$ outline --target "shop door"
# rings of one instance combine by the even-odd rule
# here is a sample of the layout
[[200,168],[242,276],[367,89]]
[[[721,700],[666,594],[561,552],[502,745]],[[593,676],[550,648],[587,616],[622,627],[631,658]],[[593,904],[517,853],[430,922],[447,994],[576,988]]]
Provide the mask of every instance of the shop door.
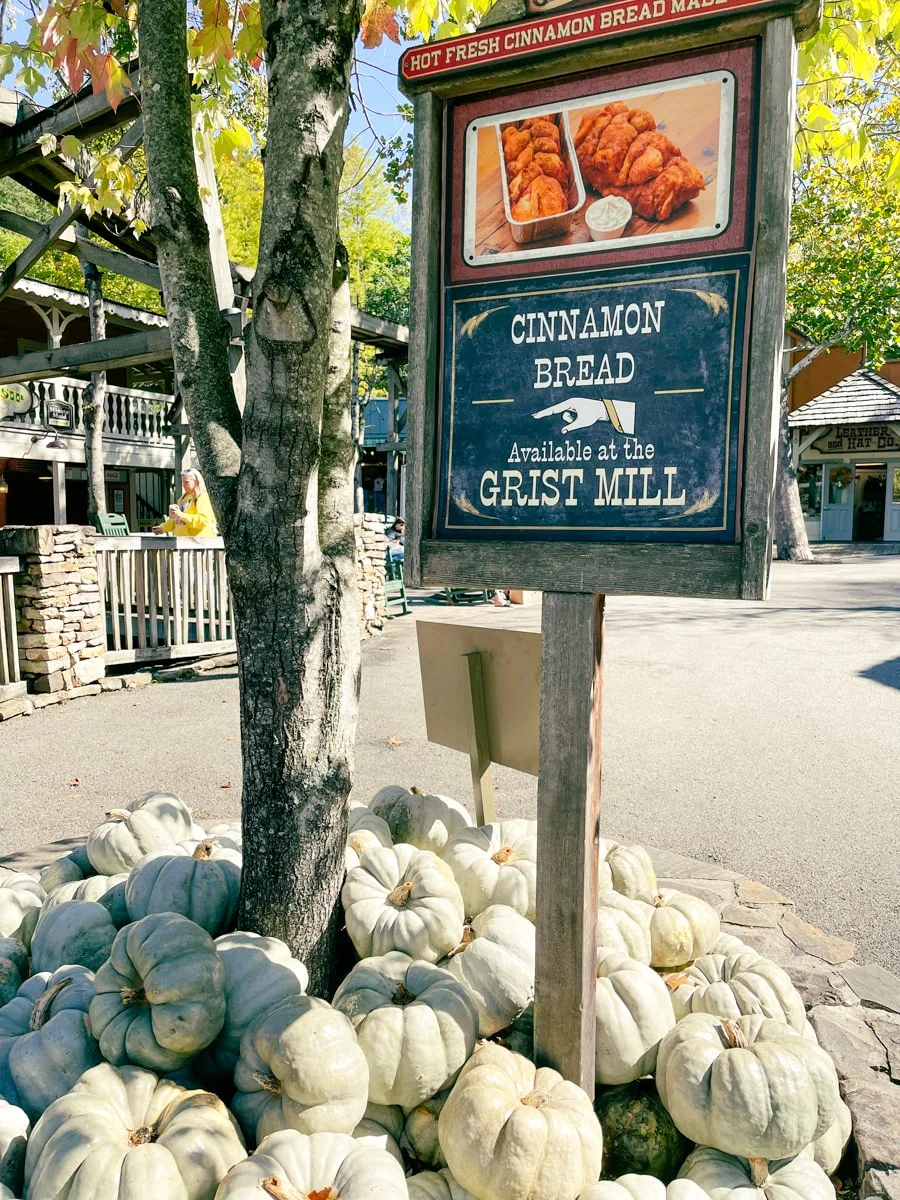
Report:
[[885,512],[884,541],[900,541],[900,462],[888,463],[888,474]]
[[822,520],[822,541],[852,541],[854,508],[854,472],[851,466],[840,464],[825,464],[824,468]]

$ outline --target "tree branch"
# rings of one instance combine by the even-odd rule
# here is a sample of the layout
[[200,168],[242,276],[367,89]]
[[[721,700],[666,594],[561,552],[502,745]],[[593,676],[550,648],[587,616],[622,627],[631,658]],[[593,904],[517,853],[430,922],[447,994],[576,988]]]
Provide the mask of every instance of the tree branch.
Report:
[[218,307],[210,254],[209,236],[200,199],[194,150],[186,40],[186,8],[183,0],[143,0],[139,9],[139,45],[151,218],[172,341],[176,375],[220,527],[227,538],[234,517],[237,479],[241,461],[242,421],[234,393],[229,365],[230,330]]
[[[808,366],[823,353],[840,344],[852,330],[853,326],[852,319],[848,319],[839,331],[830,339],[820,344],[816,344],[804,357],[798,364],[782,375],[782,395],[786,395],[791,382]],[[805,347],[792,348],[800,349]]]

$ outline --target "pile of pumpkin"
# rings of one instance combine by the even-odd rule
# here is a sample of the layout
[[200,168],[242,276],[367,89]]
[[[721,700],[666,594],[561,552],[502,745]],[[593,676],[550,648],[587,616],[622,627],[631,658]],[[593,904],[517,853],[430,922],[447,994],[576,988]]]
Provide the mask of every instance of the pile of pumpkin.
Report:
[[749,1188],[770,1200],[835,1200],[831,1180],[851,1133],[832,1061],[816,1042],[800,997],[783,970],[719,930],[718,914],[700,898],[658,887],[650,857],[642,847],[601,843],[598,927],[596,1102],[553,1070],[534,1066],[531,1009],[534,988],[536,823],[513,819],[475,829],[466,810],[454,800],[392,786],[350,809],[343,902],[347,932],[360,959],[329,1002],[306,995],[307,971],[282,941],[234,930],[241,873],[241,826],[199,827],[178,797],[155,792],[110,815],[89,836],[85,846],[51,864],[39,877],[5,870],[0,883],[0,1200],[363,1200],[747,1200]]

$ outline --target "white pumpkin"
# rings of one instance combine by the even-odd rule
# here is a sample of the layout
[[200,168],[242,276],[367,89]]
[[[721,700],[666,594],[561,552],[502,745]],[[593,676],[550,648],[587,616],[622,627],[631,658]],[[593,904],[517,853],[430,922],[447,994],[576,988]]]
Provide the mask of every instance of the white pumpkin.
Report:
[[839,1095],[836,1069],[826,1052],[784,1022],[749,1015],[733,1021],[703,1013],[690,1013],[660,1043],[656,1079],[660,1096],[678,1129],[693,1142],[739,1156],[778,1159],[797,1154],[829,1129],[837,1116]]
[[215,823],[207,828],[205,838],[200,840],[212,839],[223,844],[230,841],[238,850],[242,848],[243,837],[241,820],[234,820]]
[[236,917],[240,893],[241,871],[238,852],[217,847],[210,841],[198,843],[192,852],[179,847],[153,852],[144,857],[131,871],[125,889],[128,912],[132,922],[153,913],[171,912],[179,913],[202,927],[213,936],[226,932],[233,926]]
[[106,820],[96,827],[88,837],[86,847],[91,864],[98,873],[112,875],[129,871],[146,854],[152,850],[173,845],[190,837],[193,822],[190,811],[184,803],[172,794],[150,792],[123,808],[109,812]]
[[268,1136],[250,1157],[233,1168],[223,1181],[215,1195],[215,1200],[295,1200],[369,1200],[380,1196],[388,1200],[409,1200],[403,1168],[391,1155],[380,1149],[362,1144],[346,1134],[323,1132],[306,1135],[293,1130],[284,1130]]
[[369,802],[369,809],[388,824],[394,843],[412,844],[418,848],[440,854],[456,832],[473,824],[465,807],[450,797],[422,793],[415,788],[407,789],[397,785],[389,785],[377,792]]
[[471,921],[462,939],[462,948],[441,964],[468,988],[474,999],[479,1012],[479,1037],[488,1037],[510,1026],[532,1001],[534,993],[535,955],[535,927],[529,920],[507,906],[493,904]]
[[819,1138],[808,1146],[805,1151],[829,1176],[833,1175],[840,1165],[849,1142],[852,1130],[852,1119],[850,1108],[840,1099],[836,1119],[826,1132]]
[[535,916],[536,863],[536,820],[514,819],[463,830],[454,835],[443,853],[444,860],[450,866],[462,892],[467,918],[472,919],[493,903],[507,905],[534,922]]
[[191,1057],[209,1045],[222,1029],[225,1017],[224,970],[211,937],[197,925],[177,913],[152,914],[118,932],[109,959],[98,971],[95,978],[95,997],[90,1007],[90,1022],[104,1058],[118,1066],[129,1062],[163,1071],[178,1069]]
[[437,1168],[446,1167],[446,1160],[440,1145],[438,1131],[438,1119],[451,1091],[448,1087],[410,1110],[406,1115],[404,1127],[404,1137],[414,1159],[423,1165]]
[[835,1200],[835,1189],[823,1170],[810,1158],[802,1156],[772,1161],[735,1157],[706,1146],[696,1149],[686,1160],[679,1173],[679,1178],[688,1179],[699,1185],[711,1200]]
[[651,965],[657,968],[668,968],[682,966],[711,951],[720,934],[720,918],[713,908],[703,899],[672,889],[660,889],[653,897],[650,929],[651,939]]
[[367,850],[379,847],[391,847],[393,843],[390,827],[383,819],[375,814],[366,804],[351,804],[348,809],[348,833],[345,854],[345,866],[348,871],[359,865],[361,856]]
[[[645,848],[639,845],[622,845],[614,842],[610,843],[601,841],[601,879],[605,880],[607,874],[612,887],[616,892],[629,898],[651,902],[657,890],[657,880],[651,858]],[[604,863],[606,870],[602,870]]]
[[712,950],[712,954],[717,954],[726,955],[734,953],[744,953],[749,952],[753,949],[749,945],[739,938],[733,935],[721,932]]
[[39,882],[29,874],[10,871],[0,875],[0,936],[15,938],[28,948],[46,895]]
[[650,905],[638,900],[630,899],[614,891],[599,894],[597,921],[597,944],[599,952],[612,951],[623,954],[648,966],[651,959],[651,939],[650,928],[653,912]]
[[449,1168],[458,1182],[482,1200],[574,1200],[599,1177],[602,1163],[603,1134],[589,1098],[582,1090],[550,1068],[536,1068],[532,1062],[491,1042],[483,1044],[465,1065],[439,1117],[439,1137]]
[[0,1007],[12,1000],[24,980],[28,978],[30,971],[29,955],[24,946],[18,939],[9,937],[0,937]]
[[22,985],[15,999],[0,1009],[0,1091],[6,1099],[22,1108],[33,1118],[39,1116],[47,1106],[74,1085],[84,1072],[100,1062],[100,1051],[92,1035],[87,1015],[93,995],[93,974],[82,966],[64,966],[53,974],[44,973],[33,976]]
[[369,1065],[369,1099],[374,1103],[412,1108],[451,1084],[476,1045],[478,1022],[477,1008],[467,989],[447,971],[396,951],[358,963],[337,990],[332,1003],[351,1020]]
[[353,1138],[365,1145],[374,1146],[387,1152],[405,1168],[405,1162],[400,1146],[400,1141],[404,1126],[403,1110],[397,1106],[385,1106],[374,1104],[368,1104],[363,1117],[352,1132]]
[[108,959],[117,931],[108,910],[95,901],[64,901],[42,913],[32,937],[32,967],[35,972],[52,972],[67,964],[78,964],[94,972]]
[[224,1103],[208,1092],[188,1091],[145,1070],[130,1065],[119,1069],[104,1063],[85,1073],[68,1094],[53,1102],[36,1125],[28,1142],[25,1171],[27,1196],[39,1200],[149,1200],[214,1200],[219,1182],[233,1165],[247,1157],[237,1125]]
[[[22,1183],[27,1139],[31,1128],[31,1122],[23,1109],[8,1103],[4,1100],[0,1100],[0,1185],[18,1191]],[[11,1197],[14,1193],[11,1189],[8,1193]]]
[[42,911],[42,917],[51,909],[69,901],[93,901],[101,905],[109,912],[111,920],[117,929],[129,923],[125,894],[125,885],[129,875],[125,872],[115,875],[92,875],[82,880],[63,884],[45,901]]
[[607,1180],[592,1184],[578,1200],[709,1200],[705,1193],[698,1185],[687,1179],[675,1179],[668,1186],[652,1175],[626,1174],[613,1181]]
[[283,941],[243,931],[236,931],[217,938],[214,944],[224,970],[224,990],[226,1006],[225,1022],[221,1031],[206,1053],[205,1058],[215,1073],[230,1081],[239,1056],[241,1038],[253,1021],[287,997],[304,993],[308,984],[308,973],[304,964],[292,956],[290,949]]
[[438,1172],[424,1172],[413,1176],[407,1180],[409,1200],[478,1200],[459,1184],[447,1168]]
[[655,1071],[659,1042],[676,1024],[667,986],[651,968],[623,955],[607,951],[598,957],[596,999],[596,1083],[603,1085],[618,1085],[628,1083]]
[[391,847],[378,847],[364,852],[359,866],[349,872],[341,892],[348,933],[359,956],[363,959],[396,950],[428,962],[435,962],[459,945],[465,928],[462,896],[449,867],[434,854],[405,843]]
[[703,955],[683,971],[666,978],[676,1016],[678,1020],[689,1012],[705,1012],[734,1019],[744,1015],[759,1015],[785,1022],[801,1031],[806,1022],[805,1004],[785,970],[754,951],[746,949],[737,953]]
[[351,1133],[363,1117],[367,1106],[369,1074],[365,1057],[348,1018],[322,999],[294,994],[260,1015],[243,1036],[234,1075],[237,1090],[232,1106],[246,1132],[258,1142],[277,1130],[294,1129],[302,1133]]
[[39,881],[48,897],[52,895],[64,884],[83,881],[84,875],[80,867],[70,856],[66,855],[55,860],[40,872]]

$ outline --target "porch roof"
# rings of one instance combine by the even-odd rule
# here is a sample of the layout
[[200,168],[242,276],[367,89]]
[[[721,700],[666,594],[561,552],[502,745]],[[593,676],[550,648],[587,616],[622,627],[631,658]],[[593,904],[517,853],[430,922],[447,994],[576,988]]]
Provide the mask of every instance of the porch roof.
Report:
[[820,395],[789,414],[788,422],[791,427],[805,427],[900,422],[900,387],[890,382],[869,368],[860,368]]
[[[18,280],[10,289],[9,298],[21,301],[49,304],[68,311],[82,311],[87,314],[88,298],[86,293],[31,278],[26,276]],[[113,318],[117,325],[136,328],[164,328],[168,325],[165,316],[145,309],[104,299],[104,307],[108,317]]]

